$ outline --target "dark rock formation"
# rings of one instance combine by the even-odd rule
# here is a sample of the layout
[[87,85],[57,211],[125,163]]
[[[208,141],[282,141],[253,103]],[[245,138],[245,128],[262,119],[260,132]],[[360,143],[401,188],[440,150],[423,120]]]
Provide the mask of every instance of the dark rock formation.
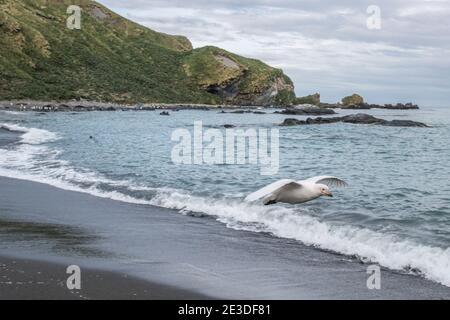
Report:
[[285,109],[281,111],[276,111],[275,113],[283,114],[288,115],[323,115],[336,114],[335,110],[330,109],[317,107],[309,106],[304,107],[298,106],[300,107],[293,107]]
[[369,105],[367,104],[362,103],[364,104],[357,104],[343,105],[339,106],[343,109],[353,109],[358,110],[369,109],[373,108]]
[[419,107],[417,104],[409,103],[404,104],[400,103],[395,104],[397,105],[387,104],[386,104],[382,106],[377,106],[374,108],[392,109],[400,110],[419,109]]
[[164,111],[160,113],[160,115],[165,116],[169,116],[170,115],[169,112],[165,111]]
[[253,111],[247,110],[235,110],[237,111],[232,111],[227,113],[234,114],[239,114],[250,113]]
[[266,112],[260,111],[244,110],[238,110],[227,112],[223,110],[222,111],[218,113],[223,114],[247,114],[251,113],[256,114],[266,114]]
[[345,123],[360,124],[373,124],[386,126],[407,127],[428,127],[426,124],[409,120],[393,120],[391,121],[382,119],[366,114],[359,113],[361,114],[354,114],[341,117],[333,117],[325,118],[321,117],[313,118],[309,118],[305,120],[301,120],[289,118],[290,119],[285,119],[281,126],[307,125],[316,124],[328,124],[341,122]]
[[409,120],[393,120],[391,121],[387,121],[382,124],[382,125],[387,126],[406,127],[429,127],[429,126],[423,123],[413,121]]
[[361,110],[366,109],[381,109],[404,110],[412,110],[419,109],[419,105],[411,103],[402,104],[404,103],[390,104],[386,104],[382,105],[376,104],[361,103],[357,104],[351,104],[347,105],[341,104],[333,104],[321,103],[319,106],[322,108],[327,108],[332,109],[336,108],[349,109]]

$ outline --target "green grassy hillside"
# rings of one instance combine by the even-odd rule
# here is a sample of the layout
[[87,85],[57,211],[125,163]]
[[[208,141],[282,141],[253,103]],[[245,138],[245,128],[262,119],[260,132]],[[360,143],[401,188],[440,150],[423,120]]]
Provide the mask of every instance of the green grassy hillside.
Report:
[[[35,0],[0,0],[0,100],[24,99],[45,100],[59,100],[82,99],[110,102],[131,103],[148,102],[181,103],[279,104],[290,103],[295,98],[291,81],[281,70],[272,68],[259,61],[237,56],[219,48],[207,47],[193,50],[190,41],[182,36],[173,36],[153,31],[128,20],[112,12],[103,6],[93,1]],[[77,4],[82,8],[81,30],[71,30],[65,26],[69,15],[66,11],[69,4]]]

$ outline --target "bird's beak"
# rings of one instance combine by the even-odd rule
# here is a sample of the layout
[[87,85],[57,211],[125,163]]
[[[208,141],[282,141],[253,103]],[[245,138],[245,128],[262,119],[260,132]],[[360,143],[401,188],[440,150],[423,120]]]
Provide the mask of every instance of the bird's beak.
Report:
[[333,194],[329,191],[325,191],[323,194],[326,196],[331,197],[333,197]]

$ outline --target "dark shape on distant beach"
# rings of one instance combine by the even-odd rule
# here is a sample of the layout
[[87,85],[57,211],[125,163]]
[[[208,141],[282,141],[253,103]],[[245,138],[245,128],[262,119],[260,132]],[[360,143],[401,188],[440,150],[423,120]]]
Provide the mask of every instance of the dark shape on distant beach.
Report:
[[230,124],[226,124],[225,123],[224,128],[234,128],[235,126]]
[[408,120],[391,120],[391,121],[378,118],[367,114],[360,113],[358,114],[354,114],[341,117],[333,117],[325,118],[321,117],[313,118],[309,118],[305,120],[294,119],[292,118],[285,119],[281,126],[307,125],[318,124],[329,124],[343,122],[343,123],[362,124],[373,124],[386,126],[405,127],[430,127],[424,123]]
[[170,115],[169,112],[165,111],[164,111],[160,113],[160,115],[165,116],[169,116]]

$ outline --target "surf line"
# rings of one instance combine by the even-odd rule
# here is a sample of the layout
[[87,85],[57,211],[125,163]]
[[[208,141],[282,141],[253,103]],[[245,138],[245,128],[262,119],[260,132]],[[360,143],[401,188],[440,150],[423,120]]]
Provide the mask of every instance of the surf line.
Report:
[[174,164],[185,165],[259,165],[260,169],[260,174],[266,176],[278,174],[279,168],[279,130],[276,128],[253,128],[243,129],[229,128],[225,129],[225,134],[221,129],[211,128],[204,130],[202,121],[195,121],[192,132],[184,128],[178,128],[173,131],[171,137],[171,141],[178,143],[172,148],[171,155],[171,159]]

